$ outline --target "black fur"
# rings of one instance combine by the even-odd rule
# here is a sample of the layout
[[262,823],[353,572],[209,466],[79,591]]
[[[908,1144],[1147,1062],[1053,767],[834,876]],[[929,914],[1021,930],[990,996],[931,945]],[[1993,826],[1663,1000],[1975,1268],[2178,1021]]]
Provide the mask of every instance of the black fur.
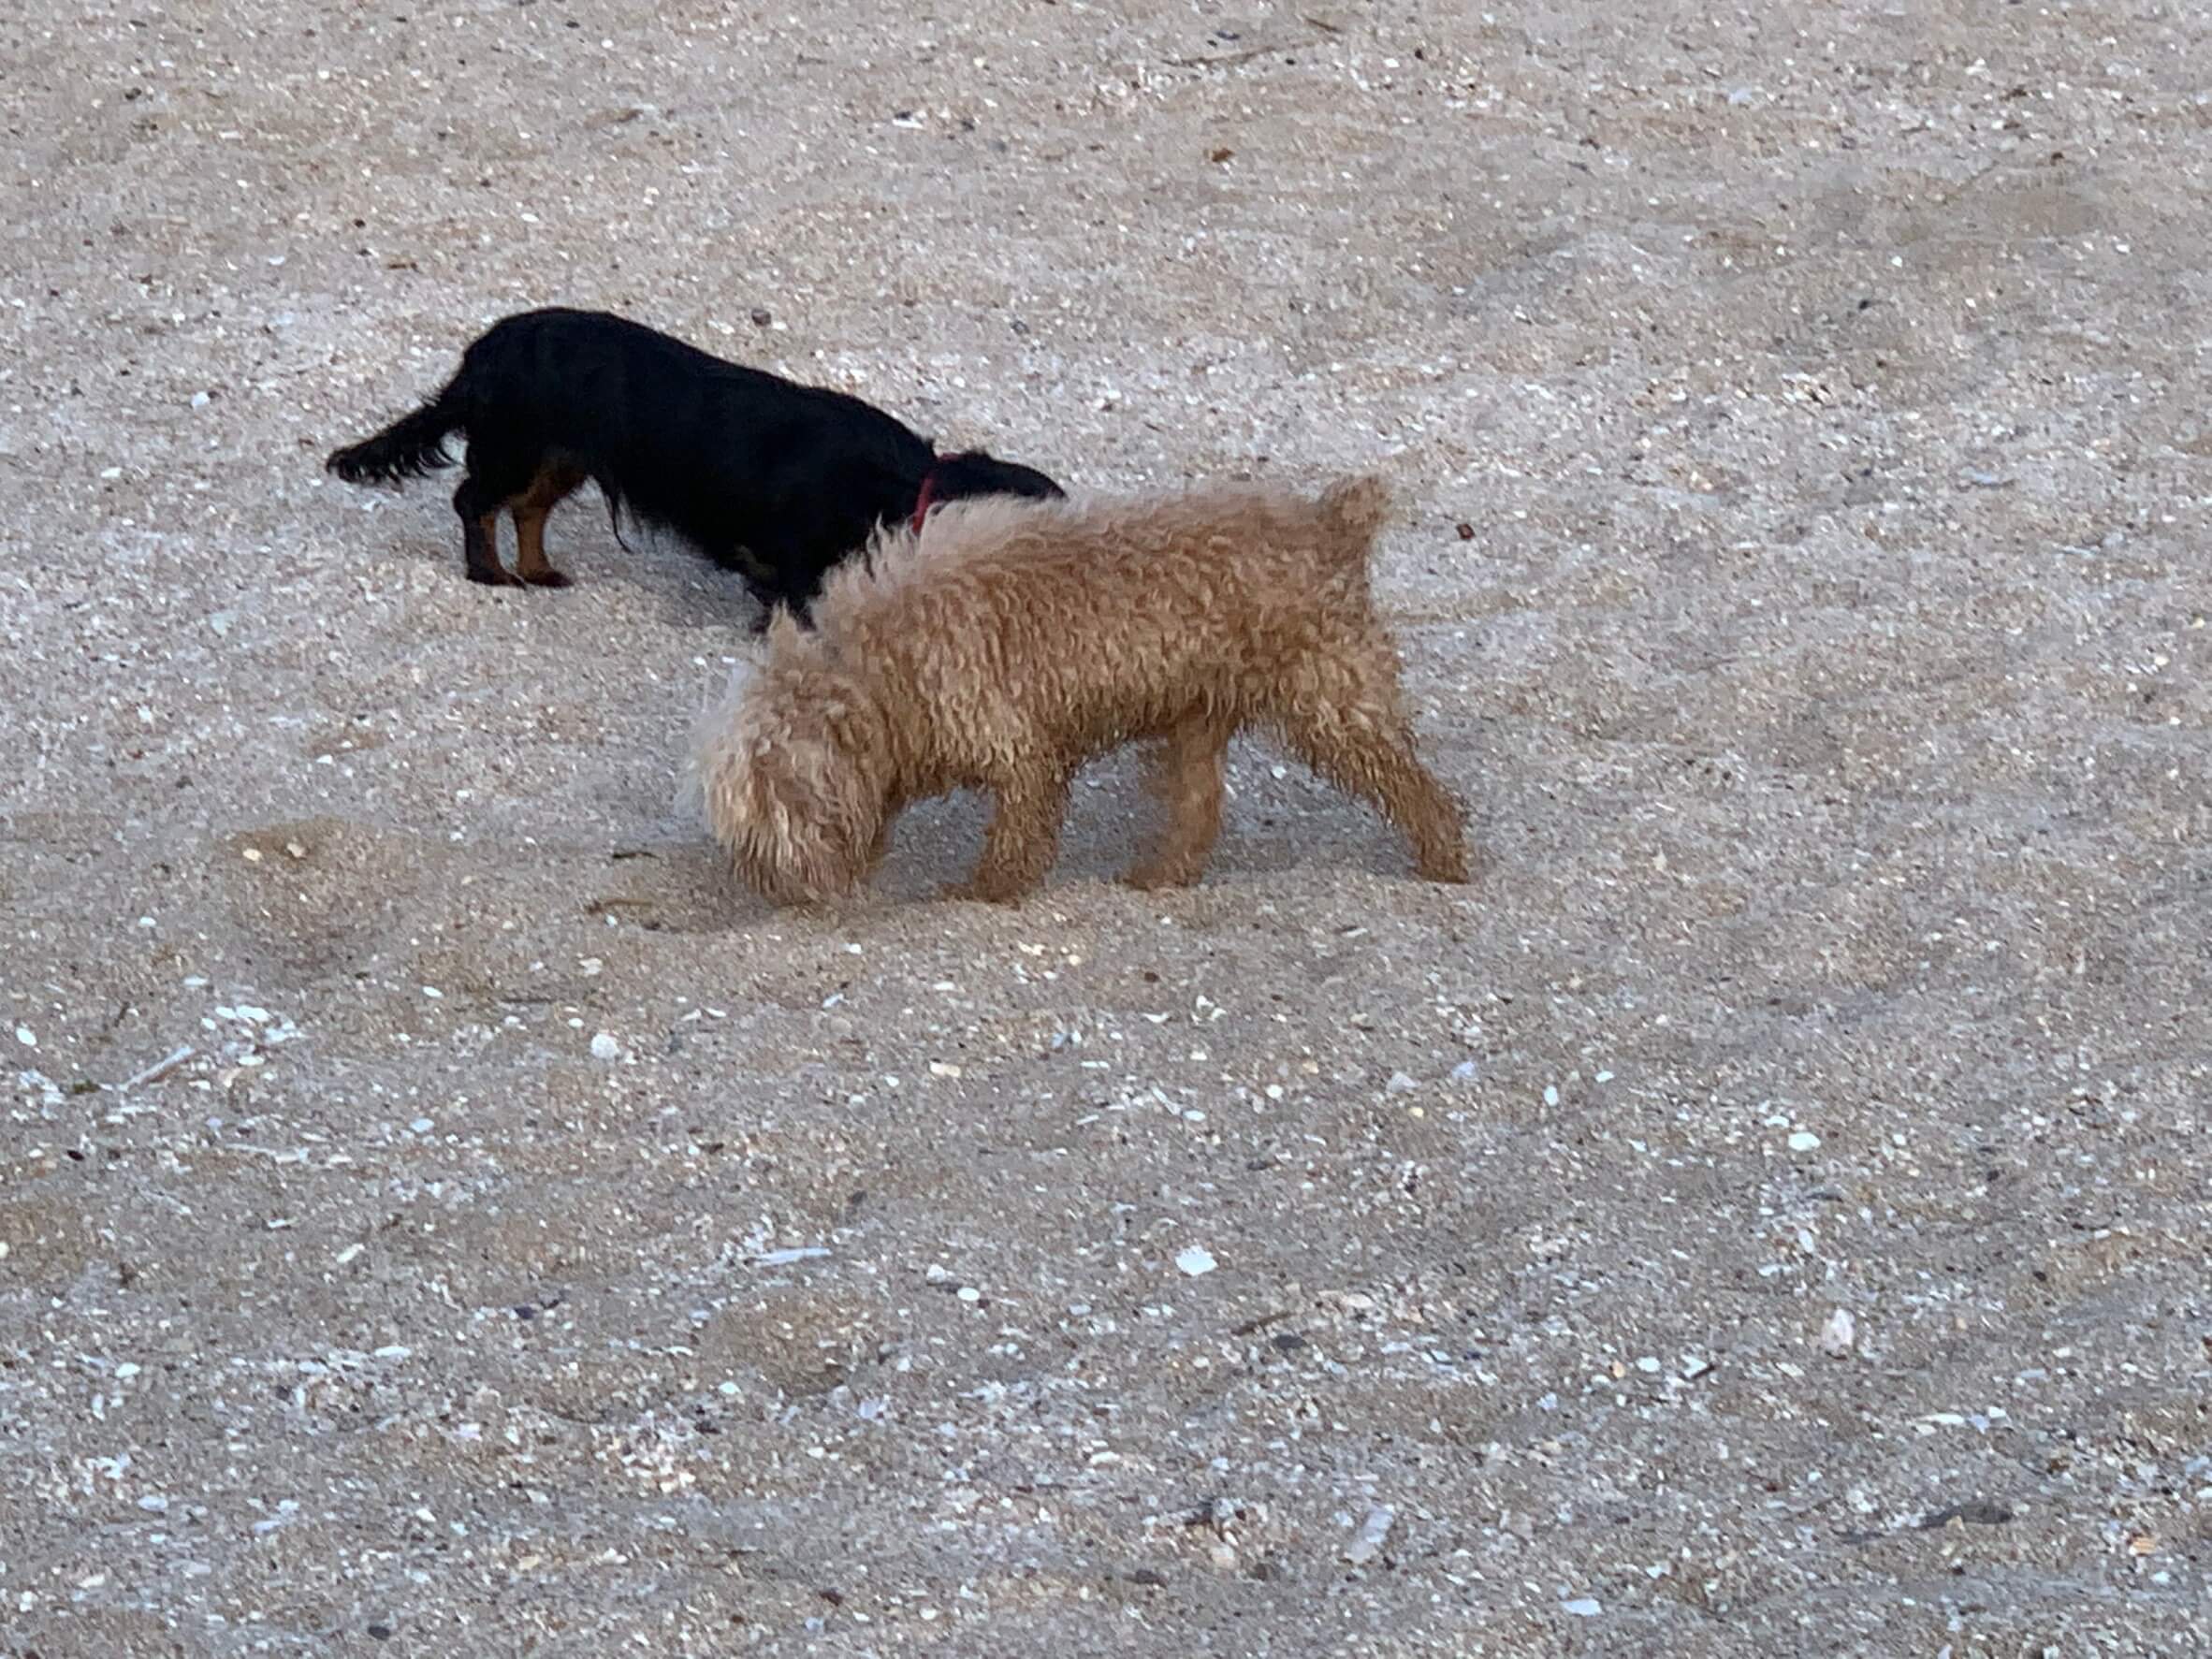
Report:
[[[858,399],[721,360],[660,332],[608,313],[549,308],[504,318],[467,347],[456,377],[429,402],[368,440],[332,453],[327,468],[347,482],[399,481],[452,464],[444,441],[457,431],[468,439],[465,473],[453,500],[463,525],[465,570],[477,582],[562,584],[567,579],[529,551],[551,505],[588,478],[598,485],[618,525],[624,516],[674,532],[718,564],[738,571],[764,605],[789,604],[802,618],[827,569],[862,546],[878,524],[910,521],[927,484],[929,503],[979,495],[1061,496],[1061,488],[1043,473],[977,451],[944,457],[901,422]],[[501,564],[494,538],[501,510],[512,512],[524,547],[514,576]]]

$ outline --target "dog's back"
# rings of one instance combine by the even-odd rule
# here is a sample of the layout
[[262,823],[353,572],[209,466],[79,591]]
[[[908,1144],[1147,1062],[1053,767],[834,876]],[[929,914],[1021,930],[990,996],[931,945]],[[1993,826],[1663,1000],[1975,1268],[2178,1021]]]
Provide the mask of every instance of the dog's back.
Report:
[[720,359],[669,335],[610,313],[550,308],[505,318],[467,348],[455,386],[472,439],[486,429],[575,455],[605,490],[611,485],[635,511],[685,533],[712,540],[711,525],[749,500],[764,513],[795,507],[785,475],[794,463],[831,455],[863,482],[876,476],[901,483],[928,467],[928,444],[889,414],[833,389],[805,386],[769,372]]
[[1390,496],[1378,479],[1358,479],[1333,488],[1317,501],[1279,490],[1231,488],[1148,503],[979,501],[959,503],[930,519],[920,534],[879,537],[868,559],[836,573],[815,612],[825,636],[897,661],[916,695],[943,705],[1002,702],[1004,717],[1053,731],[1078,746],[1108,745],[1193,703],[1239,704],[1320,641],[1373,623],[1367,564]]
[[1211,617],[1228,623],[1253,609],[1292,615],[1351,598],[1364,604],[1373,543],[1388,515],[1390,492],[1378,478],[1360,477],[1331,486],[1317,500],[1252,486],[1218,488],[1147,502],[983,498],[953,503],[930,518],[920,533],[888,532],[874,538],[868,560],[837,573],[825,592],[823,616],[851,622],[887,608],[954,604],[968,617],[989,615],[1010,628],[1068,609],[1069,638],[1081,638],[1091,604],[1110,600],[1113,612],[1144,610],[1181,615],[1197,630]]

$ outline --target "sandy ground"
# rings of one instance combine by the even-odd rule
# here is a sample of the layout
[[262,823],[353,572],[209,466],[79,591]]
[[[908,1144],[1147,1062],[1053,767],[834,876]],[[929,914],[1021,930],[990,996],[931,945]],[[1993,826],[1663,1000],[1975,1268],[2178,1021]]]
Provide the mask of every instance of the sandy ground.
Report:
[[[0,18],[0,549],[6,641],[0,1208],[0,1651],[13,1656],[293,1653],[2179,1654],[2212,1641],[2206,795],[2212,24],[2175,4],[1503,7],[1050,3],[776,7],[381,3],[14,8]],[[1472,890],[1420,885],[1385,828],[1256,746],[1236,754],[1231,825],[1202,889],[1152,900],[1112,884],[1144,822],[1125,765],[1099,769],[1048,893],[1011,912],[925,900],[974,851],[971,803],[912,818],[873,908],[841,923],[769,911],[739,892],[672,799],[686,733],[750,614],[735,585],[677,549],[622,551],[587,496],[552,527],[572,591],[499,595],[463,583],[446,489],[349,490],[318,475],[323,452],[409,406],[496,314],[552,300],[618,307],[730,355],[868,395],[950,442],[983,440],[1095,492],[1387,465],[1404,495],[1380,566],[1430,751],[1472,804],[1489,870]]]

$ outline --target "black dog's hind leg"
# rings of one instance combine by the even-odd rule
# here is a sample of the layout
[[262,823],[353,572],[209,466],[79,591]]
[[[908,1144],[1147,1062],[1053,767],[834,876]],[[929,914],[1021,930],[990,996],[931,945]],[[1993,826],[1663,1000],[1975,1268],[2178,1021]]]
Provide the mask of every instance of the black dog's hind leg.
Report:
[[518,456],[472,442],[467,460],[468,472],[452,499],[462,526],[465,574],[471,581],[494,586],[519,585],[519,578],[509,574],[501,563],[498,549],[498,516],[510,502],[527,492],[539,471],[533,457]]
[[549,461],[540,472],[525,493],[509,503],[517,532],[517,549],[516,574],[524,584],[550,587],[568,587],[571,578],[549,564],[544,550],[544,528],[551,509],[584,483],[585,473],[558,461]]

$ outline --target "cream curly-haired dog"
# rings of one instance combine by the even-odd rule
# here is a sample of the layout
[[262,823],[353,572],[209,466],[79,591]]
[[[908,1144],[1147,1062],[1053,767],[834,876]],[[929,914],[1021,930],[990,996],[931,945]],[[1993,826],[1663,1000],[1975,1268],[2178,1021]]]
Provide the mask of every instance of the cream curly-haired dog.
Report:
[[1439,882],[1467,880],[1462,809],[1416,756],[1394,645],[1372,604],[1368,565],[1389,494],[1376,479],[1333,486],[1317,502],[1275,490],[1222,488],[1153,503],[960,502],[938,510],[918,531],[891,531],[830,578],[808,633],[782,617],[735,675],[727,701],[700,726],[691,778],[710,827],[751,885],[779,902],[837,901],[856,893],[887,847],[892,821],[907,804],[965,787],[988,793],[996,803],[979,867],[954,895],[1007,902],[1038,885],[1054,860],[1071,779],[1082,763],[1135,739],[1158,739],[1153,779],[1168,812],[1164,835],[1127,879],[1141,888],[1192,883],[1202,871],[1220,827],[1225,748],[1242,727],[1269,729],[1326,779],[1371,802],[1411,837],[1419,874]]

